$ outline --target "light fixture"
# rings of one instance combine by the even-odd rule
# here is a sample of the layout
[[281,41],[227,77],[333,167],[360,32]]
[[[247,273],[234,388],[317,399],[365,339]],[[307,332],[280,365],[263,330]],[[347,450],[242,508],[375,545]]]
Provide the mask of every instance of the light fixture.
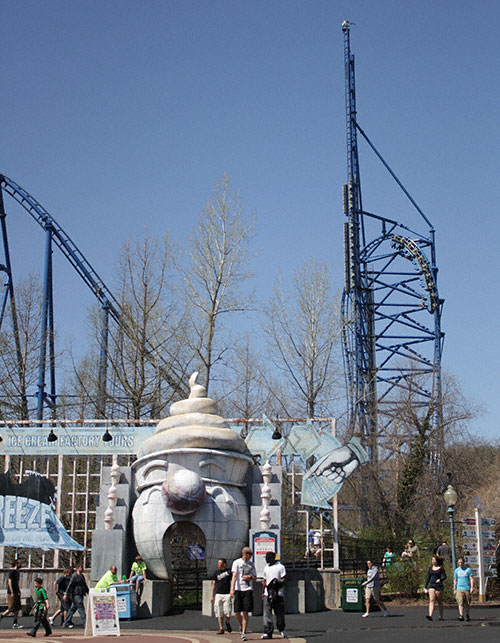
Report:
[[455,537],[454,516],[455,508],[458,498],[457,493],[451,484],[451,473],[448,473],[448,485],[443,495],[444,500],[447,507],[450,525],[450,529],[452,562],[453,569],[456,569],[455,542]]
[[446,503],[447,507],[453,507],[456,505],[458,497],[456,492],[452,485],[448,484],[447,488],[443,495],[445,503]]
[[103,436],[102,437],[102,441],[106,443],[111,441],[112,439],[112,437],[108,430],[107,428]]
[[49,443],[56,442],[58,439],[58,437],[54,432],[52,428],[47,439]]
[[273,433],[272,436],[271,436],[273,440],[279,440],[282,438],[281,427],[280,423],[277,422]]

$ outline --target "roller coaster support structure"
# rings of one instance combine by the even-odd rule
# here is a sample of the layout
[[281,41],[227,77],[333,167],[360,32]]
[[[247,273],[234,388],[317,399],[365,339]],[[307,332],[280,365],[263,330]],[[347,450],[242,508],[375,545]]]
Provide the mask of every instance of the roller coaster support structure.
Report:
[[[342,306],[344,334],[343,351],[349,395],[349,426],[352,433],[361,436],[369,451],[372,463],[376,462],[383,447],[379,441],[390,434],[391,425],[398,422],[398,406],[411,404],[413,409],[424,408],[432,411],[432,429],[438,429],[442,423],[441,382],[441,355],[444,335],[441,331],[441,315],[443,300],[438,297],[435,231],[432,225],[359,125],[357,119],[354,58],[350,46],[350,22],[343,21],[344,43],[347,159],[347,183],[343,189],[344,214],[345,280]],[[363,208],[358,153],[358,133],[362,136],[404,193],[418,213],[418,230],[394,219],[369,212]]]
[[[99,406],[98,411],[101,417],[106,417],[106,389],[109,323],[110,316],[122,328],[125,334],[133,338],[135,334],[126,321],[119,303],[76,245],[57,222],[35,198],[11,179],[0,173],[0,222],[5,260],[5,265],[0,265],[0,271],[6,272],[7,278],[2,307],[0,311],[0,330],[2,325],[7,300],[10,299],[21,394],[23,419],[29,419],[26,385],[23,379],[24,367],[17,312],[7,232],[5,221],[6,215],[3,198],[4,192],[13,198],[44,229],[46,237],[40,350],[38,380],[36,396],[37,400],[37,419],[42,420],[44,407],[48,406],[55,418],[57,403],[55,369],[53,283],[52,254],[54,245],[58,247],[64,256],[100,303],[102,308],[102,325],[100,345],[99,376]],[[182,397],[187,397],[188,393],[168,362],[168,347],[162,345],[160,353],[157,347],[146,341],[147,357],[153,361],[167,384]],[[46,393],[47,348],[49,356],[50,393]],[[167,353],[167,360],[163,357],[162,353]]]

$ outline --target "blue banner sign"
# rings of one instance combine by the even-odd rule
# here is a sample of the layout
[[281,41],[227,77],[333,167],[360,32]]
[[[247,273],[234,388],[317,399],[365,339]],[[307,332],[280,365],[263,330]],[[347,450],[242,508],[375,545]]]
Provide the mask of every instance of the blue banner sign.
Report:
[[60,521],[55,514],[51,506],[34,499],[18,496],[0,495],[0,546],[35,548],[45,550],[54,549],[77,550],[84,550],[84,547],[71,538]]
[[197,545],[188,545],[188,560],[205,560],[205,550],[203,546]]
[[[86,426],[79,424],[66,424],[61,426],[47,427],[18,426],[14,425],[6,426],[0,426],[0,455],[104,455],[108,453],[116,455],[135,455],[143,442],[154,434],[156,427],[152,425],[148,426],[122,426],[118,425]],[[104,442],[102,438],[107,429],[112,438],[110,442]],[[51,429],[58,438],[53,442],[49,442],[48,437]]]

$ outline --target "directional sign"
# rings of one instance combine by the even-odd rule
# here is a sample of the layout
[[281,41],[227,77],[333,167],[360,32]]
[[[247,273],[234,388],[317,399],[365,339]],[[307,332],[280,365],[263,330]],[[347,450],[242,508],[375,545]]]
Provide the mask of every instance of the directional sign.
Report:
[[[466,517],[461,519],[461,521],[463,525],[471,526],[475,526],[476,522],[475,517]],[[491,527],[495,525],[495,519],[491,518],[481,518],[481,525]]]
[[[466,527],[462,528],[462,534],[464,538],[469,539],[473,539],[477,538],[477,534],[476,529],[469,526]],[[491,530],[482,530],[482,537],[483,541],[490,540],[496,542],[495,536],[495,532]]]
[[[479,555],[475,554],[464,555],[464,560],[467,564],[476,565],[479,563]],[[483,560],[485,565],[494,565],[496,562],[496,556],[487,555],[483,555]]]
[[470,541],[468,540],[463,542],[463,547],[464,551],[472,551],[477,552],[477,541]]

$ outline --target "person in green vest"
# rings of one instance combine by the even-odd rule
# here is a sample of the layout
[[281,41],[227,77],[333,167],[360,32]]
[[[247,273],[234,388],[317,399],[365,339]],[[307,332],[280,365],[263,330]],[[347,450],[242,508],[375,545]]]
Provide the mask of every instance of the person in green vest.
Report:
[[49,605],[48,599],[46,591],[43,587],[43,579],[39,577],[34,579],[35,589],[35,601],[34,610],[35,620],[33,628],[28,634],[28,635],[35,638],[40,625],[43,625],[45,630],[45,636],[50,636],[52,632],[47,616]]
[[97,589],[103,588],[108,590],[111,585],[116,584],[120,584],[126,582],[125,580],[119,580],[117,574],[117,566],[113,564],[110,568],[101,578],[98,582],[95,587]]
[[131,583],[135,583],[136,592],[138,596],[143,587],[144,581],[146,578],[146,571],[147,567],[145,562],[139,554],[135,559],[135,560],[132,564],[129,580]]

